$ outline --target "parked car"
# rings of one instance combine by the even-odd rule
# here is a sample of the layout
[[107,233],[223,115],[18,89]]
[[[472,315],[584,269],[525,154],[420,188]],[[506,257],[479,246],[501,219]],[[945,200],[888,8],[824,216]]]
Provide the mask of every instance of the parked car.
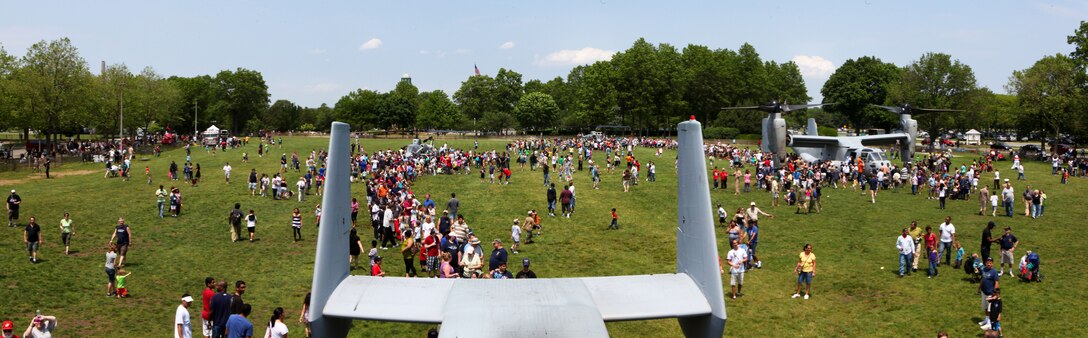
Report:
[[1004,142],[996,141],[998,142],[994,142],[990,145],[990,149],[1000,151],[1005,151],[1012,150],[1013,148],[1005,143]]
[[[942,138],[939,142],[943,145],[948,146],[955,146],[955,142],[951,140],[946,138]],[[931,141],[929,138],[926,138],[922,140],[922,144],[925,145],[929,145]]]
[[1028,144],[1030,145],[1025,145],[1020,147],[1019,151],[1021,155],[1022,156],[1026,154],[1039,154],[1043,153],[1043,151],[1038,145],[1032,144]]

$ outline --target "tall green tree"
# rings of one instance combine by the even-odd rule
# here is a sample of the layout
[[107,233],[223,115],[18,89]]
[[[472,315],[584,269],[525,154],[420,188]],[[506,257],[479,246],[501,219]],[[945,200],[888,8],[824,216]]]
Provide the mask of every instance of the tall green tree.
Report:
[[29,136],[29,129],[39,129],[47,139],[55,138],[60,132],[79,128],[81,120],[85,120],[87,115],[83,113],[89,105],[91,75],[86,62],[79,54],[78,50],[67,37],[47,42],[43,40],[30,46],[21,62],[23,66],[15,72],[13,77],[19,84],[14,92],[22,98],[19,109],[15,110],[16,120],[22,123],[24,134]]
[[505,112],[511,112],[519,101],[524,91],[522,80],[522,75],[512,70],[508,70],[504,68],[500,68],[495,78],[495,93],[497,102],[499,109]]
[[571,100],[569,112],[562,122],[563,126],[570,128],[586,128],[601,125],[622,124],[623,118],[619,113],[618,94],[615,87],[617,74],[616,69],[610,61],[599,61],[591,65],[574,67],[568,75],[567,79]]
[[1019,124],[1035,126],[1045,131],[1048,136],[1058,137],[1064,132],[1077,130],[1084,127],[1084,114],[1079,102],[1084,90],[1076,84],[1079,72],[1075,60],[1062,54],[1043,57],[1030,68],[1013,72],[1006,89],[1018,97],[1019,106],[1024,112],[1018,120]]
[[316,120],[316,127],[320,130],[327,129],[334,118],[347,122],[357,130],[368,130],[372,128],[380,128],[380,124],[379,120],[381,113],[380,109],[384,98],[382,94],[371,90],[358,89],[342,97],[335,105],[333,109],[335,113],[330,115],[325,116],[327,120],[318,114]]
[[550,95],[540,92],[533,92],[522,96],[514,110],[514,116],[525,131],[539,131],[548,129],[554,125],[555,118],[559,110],[558,106]]
[[133,92],[134,102],[132,109],[131,126],[139,126],[146,130],[143,134],[145,138],[150,135],[148,131],[152,123],[160,125],[167,125],[177,119],[174,113],[182,103],[180,93],[173,83],[167,81],[151,67],[146,67],[131,80]]
[[410,130],[415,127],[416,117],[418,112],[419,102],[418,98],[419,94],[418,88],[407,81],[402,81],[397,84],[394,90],[387,94],[383,102],[383,107],[380,121],[383,126],[388,129]]
[[179,93],[178,104],[173,107],[172,118],[166,126],[173,126],[172,130],[181,133],[197,133],[210,125],[212,120],[218,121],[218,117],[214,117],[208,109],[218,100],[215,89],[215,79],[208,75],[201,75],[193,77],[184,77],[172,76],[166,79]]
[[[288,131],[297,130],[301,123],[302,108],[290,101],[281,99],[274,102],[269,108],[265,116],[265,127],[280,131]],[[313,120],[307,123],[313,123]]]
[[855,59],[847,60],[842,66],[838,67],[825,83],[821,91],[825,101],[836,104],[823,107],[826,111],[846,116],[855,129],[862,129],[870,127],[888,128],[893,127],[897,124],[898,119],[895,114],[871,105],[883,105],[888,99],[888,95],[891,85],[899,79],[901,70],[892,63],[886,63],[875,57],[865,56]]
[[434,91],[420,93],[420,104],[417,122],[418,127],[426,129],[456,129],[464,126],[458,125],[464,122],[456,105],[452,102],[447,94],[439,89]]
[[[977,90],[975,77],[971,68],[967,65],[952,59],[950,55],[941,53],[926,53],[921,58],[902,69],[901,80],[892,89],[889,93],[892,101],[897,102],[909,103],[917,107],[936,108],[969,109],[969,104],[973,91]],[[916,118],[919,122],[919,128],[927,131],[934,137],[941,134],[942,130],[959,123],[955,120],[966,118],[961,114],[951,113],[924,114]]]
[[15,93],[16,89],[14,88],[15,84],[12,79],[13,75],[20,66],[18,58],[8,53],[1,43],[0,46],[0,130],[6,130],[17,125],[13,112],[18,104],[19,98]]
[[267,86],[260,72],[243,68],[238,68],[234,71],[225,70],[218,73],[215,78],[214,88],[217,100],[209,109],[213,114],[217,114],[225,125],[235,132],[245,131],[249,121],[268,109],[270,97]]
[[1067,43],[1074,46],[1074,51],[1068,56],[1076,62],[1082,71],[1088,66],[1088,21],[1081,21],[1079,27],[1075,31],[1073,35],[1067,37]]
[[495,80],[487,75],[470,76],[460,87],[454,94],[453,99],[460,107],[462,112],[466,118],[475,121],[481,120],[487,112],[498,111],[500,108],[497,98]]

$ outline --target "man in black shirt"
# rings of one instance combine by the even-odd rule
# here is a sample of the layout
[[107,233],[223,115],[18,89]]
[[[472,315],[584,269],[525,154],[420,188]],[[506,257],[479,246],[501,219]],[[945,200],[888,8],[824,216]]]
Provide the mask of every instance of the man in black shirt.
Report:
[[115,239],[119,255],[117,266],[122,267],[129,248],[131,237],[131,231],[128,226],[127,226],[123,217],[118,219],[118,223],[112,236],[109,243],[113,243]]
[[1006,227],[1003,236],[999,239],[1001,252],[1001,264],[999,274],[1003,274],[1006,263],[1010,270],[1010,276],[1014,276],[1013,274],[1015,261],[1014,260],[1014,251],[1018,244],[1018,239],[1011,233],[1011,227]]
[[523,279],[527,278],[529,279],[533,279],[537,278],[536,274],[530,268],[530,259],[525,257],[522,261],[523,266],[522,270],[518,272],[515,278],[518,279]]
[[[550,216],[554,217],[555,215],[554,213],[557,196],[554,183],[551,183],[547,191],[547,198],[549,213]],[[543,168],[547,168],[546,164]]]
[[234,208],[229,214],[228,219],[229,224],[231,227],[231,238],[232,242],[236,242],[240,240],[241,230],[241,223],[244,216],[240,208],[240,203],[235,203]]
[[984,260],[991,257],[990,252],[991,244],[999,240],[1000,239],[993,239],[991,233],[992,229],[995,227],[995,223],[991,220],[987,225],[987,227],[983,230],[981,239],[980,258]]
[[19,216],[19,205],[21,204],[21,200],[20,196],[16,194],[16,190],[12,189],[6,203],[6,208],[8,212],[8,221],[10,227],[16,227]]
[[30,261],[33,263],[37,263],[37,255],[40,244],[42,242],[41,227],[36,223],[36,219],[33,216],[29,218],[29,222],[25,228],[24,233],[24,242],[26,243],[28,252],[30,255]]
[[229,309],[231,314],[238,314],[242,313],[242,309],[245,304],[242,299],[242,295],[244,294],[247,285],[244,281],[240,280],[235,282],[235,293],[231,296]]

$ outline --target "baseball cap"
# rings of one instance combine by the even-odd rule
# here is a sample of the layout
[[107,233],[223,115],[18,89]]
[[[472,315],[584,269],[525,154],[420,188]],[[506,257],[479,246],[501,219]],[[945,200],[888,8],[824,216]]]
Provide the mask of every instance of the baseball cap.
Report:
[[755,206],[756,204],[756,202],[752,201],[750,204],[750,206]]
[[193,302],[193,298],[190,296],[186,296],[180,299],[183,301],[188,302]]
[[5,320],[2,324],[2,330],[14,330],[14,326],[13,322],[9,320]]
[[522,261],[522,265],[527,267],[528,266],[530,265],[530,259],[528,258],[524,258]]
[[473,246],[467,246],[465,250],[466,254],[474,254],[474,250],[475,251]]
[[11,193],[15,193],[16,191],[17,190],[13,189],[12,188]]
[[984,260],[987,261],[993,261],[993,258],[992,257],[988,257]]

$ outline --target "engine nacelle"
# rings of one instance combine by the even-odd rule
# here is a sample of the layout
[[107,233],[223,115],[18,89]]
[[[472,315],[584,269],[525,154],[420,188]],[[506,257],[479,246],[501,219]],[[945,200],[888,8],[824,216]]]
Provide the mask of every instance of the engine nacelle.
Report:
[[902,131],[908,135],[908,143],[901,145],[901,151],[903,162],[913,161],[915,150],[915,146],[918,136],[917,120],[912,119],[912,114],[900,114],[900,120]]

